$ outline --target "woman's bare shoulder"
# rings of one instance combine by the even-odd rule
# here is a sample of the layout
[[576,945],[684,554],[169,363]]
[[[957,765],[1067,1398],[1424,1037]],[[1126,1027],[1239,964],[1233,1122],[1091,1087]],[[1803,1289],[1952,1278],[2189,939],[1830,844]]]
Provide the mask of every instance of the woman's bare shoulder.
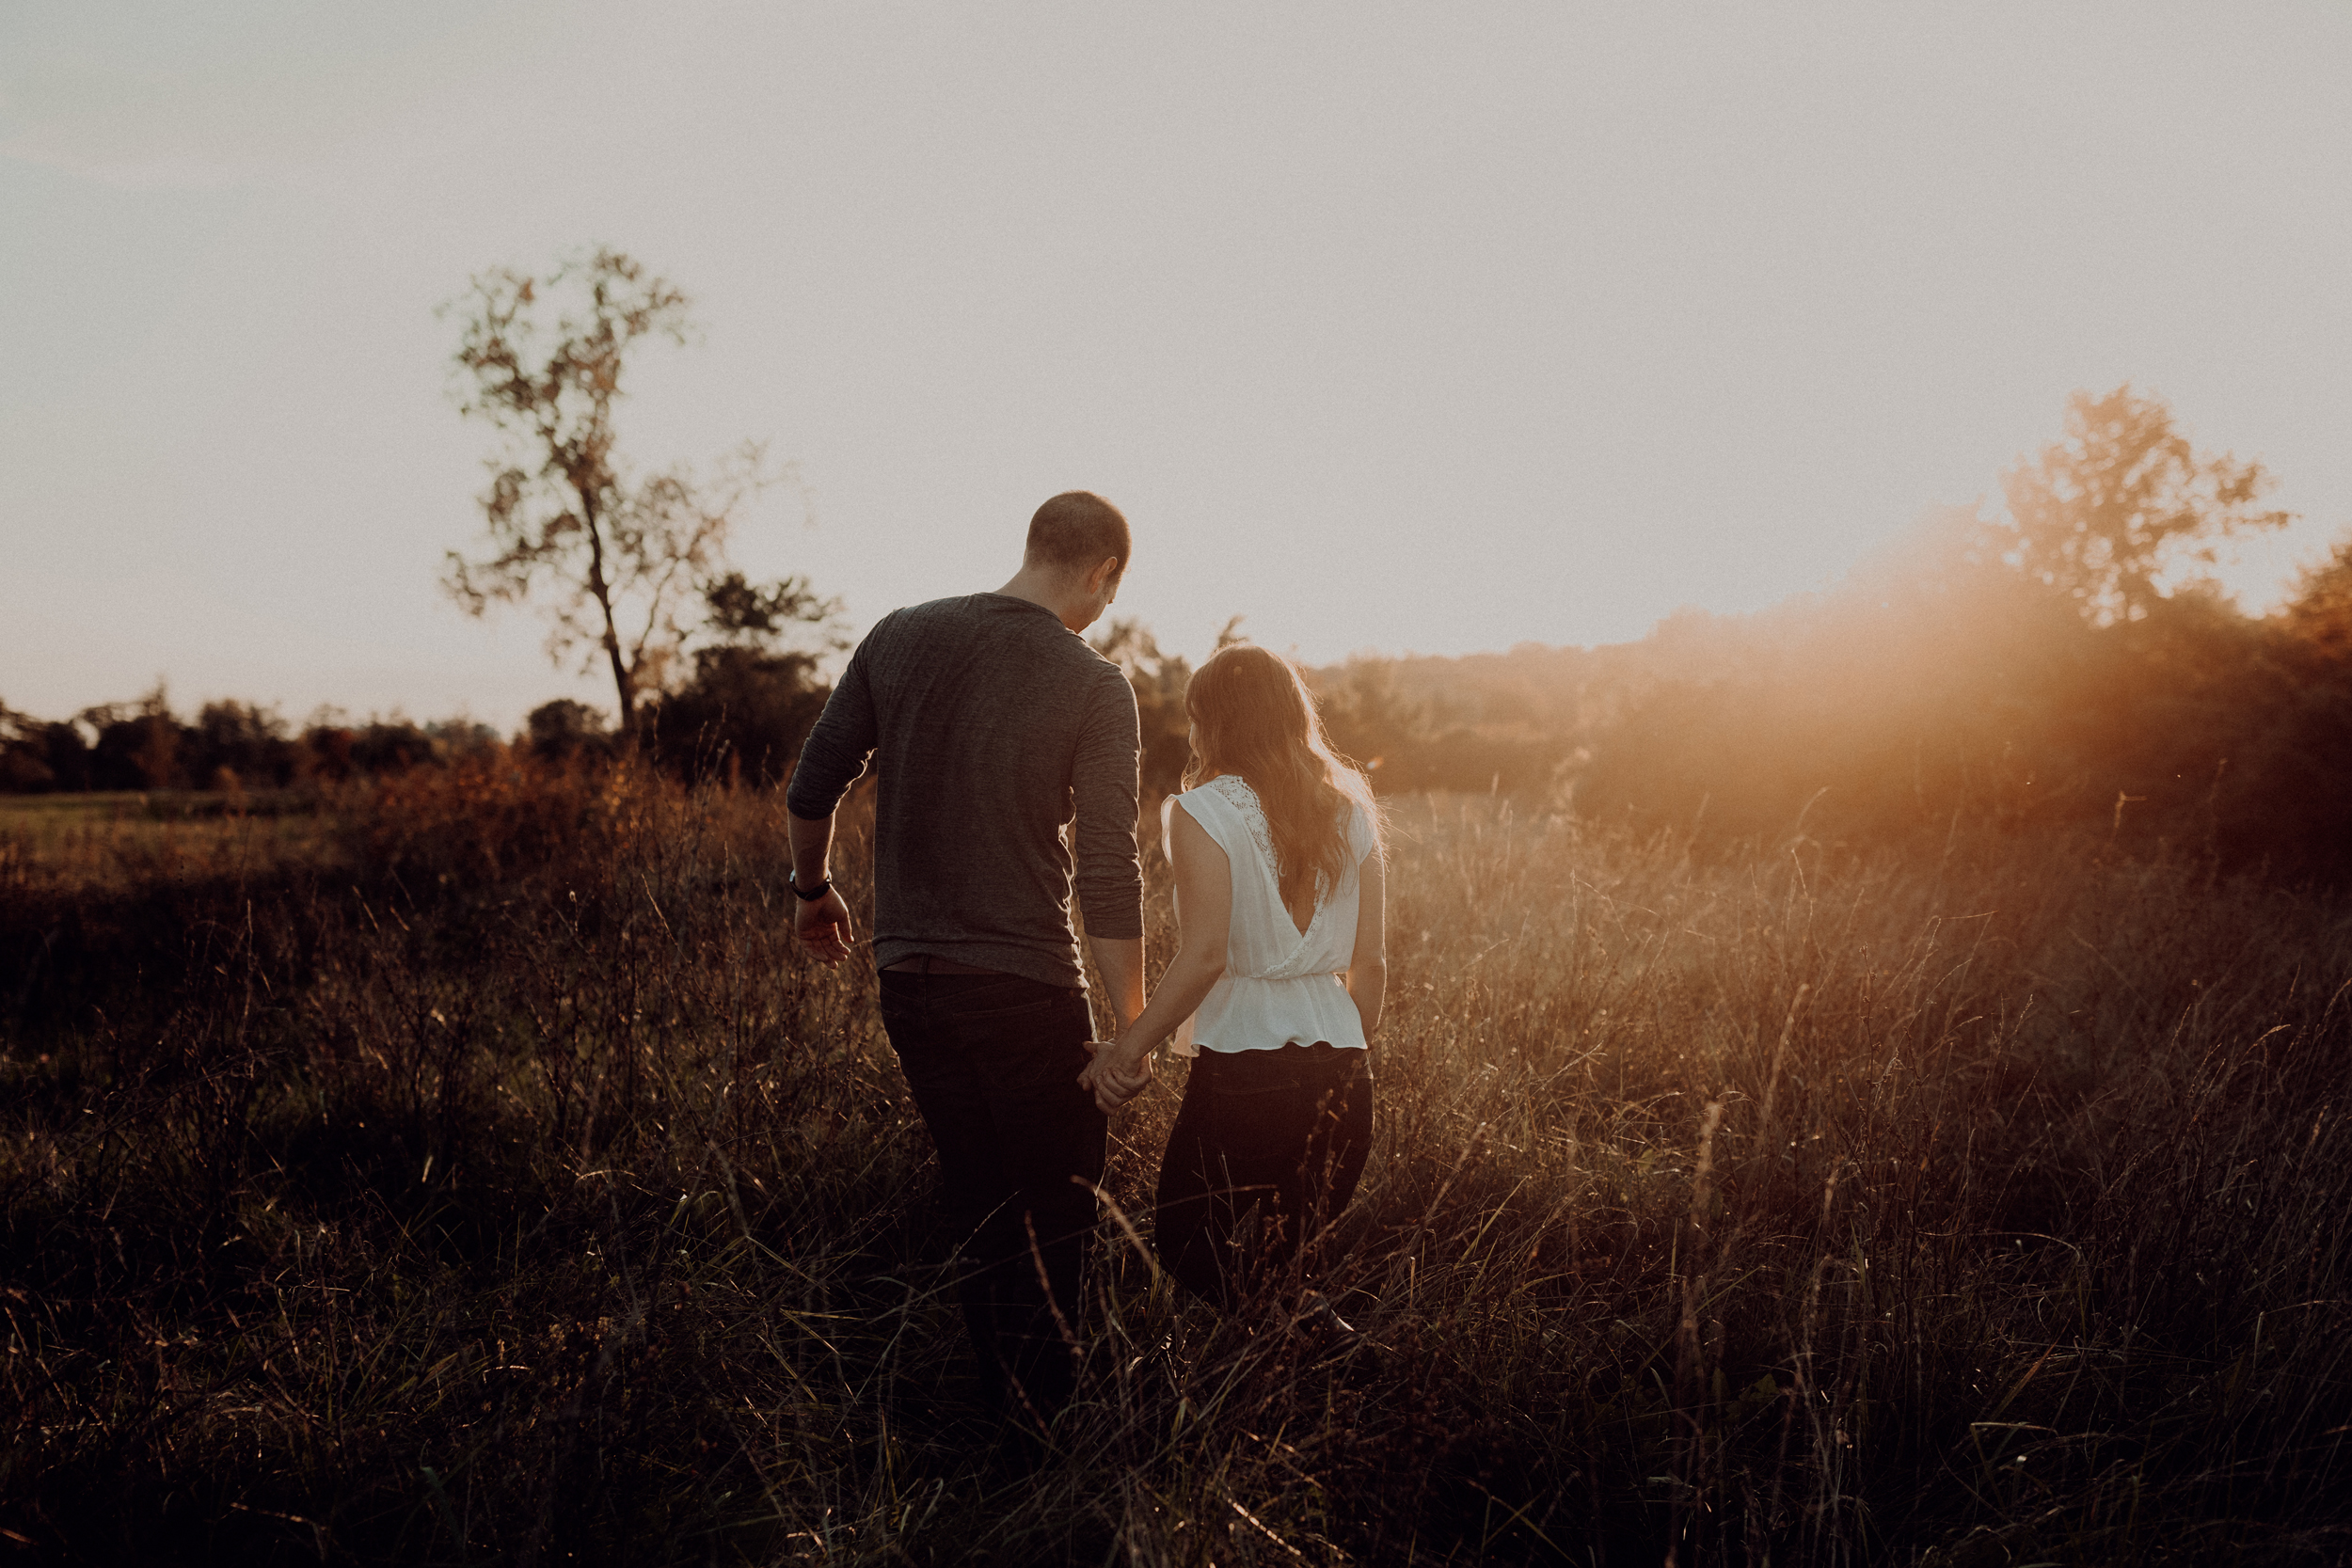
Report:
[[[1217,816],[1216,809],[1197,799],[1203,792],[1195,790],[1168,798],[1169,807],[1184,806],[1183,810],[1169,810],[1163,828],[1172,859],[1179,852],[1206,854],[1213,851],[1220,859],[1228,854],[1218,832],[1225,819]],[[1208,799],[1217,799],[1212,791]]]

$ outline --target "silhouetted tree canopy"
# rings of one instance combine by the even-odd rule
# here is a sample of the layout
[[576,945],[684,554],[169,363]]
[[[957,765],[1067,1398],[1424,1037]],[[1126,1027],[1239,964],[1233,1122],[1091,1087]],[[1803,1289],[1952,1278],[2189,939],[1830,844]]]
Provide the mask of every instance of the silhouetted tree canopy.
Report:
[[733,570],[702,589],[705,644],[692,650],[691,677],[658,701],[651,728],[662,765],[692,778],[719,777],[759,786],[784,783],[830,690],[819,677],[819,653],[788,645],[795,637],[822,650],[841,647],[838,601],[817,595],[802,578],[757,585]]
[[500,743],[496,731],[468,720],[421,723],[397,717],[351,725],[324,711],[297,732],[272,709],[227,699],[202,705],[192,722],[178,718],[161,688],[134,702],[95,705],[66,721],[43,721],[0,706],[0,791],[215,791],[232,795],[401,771],[414,766],[435,765]]
[[610,734],[603,713],[574,699],[559,698],[539,705],[526,716],[523,739],[532,753],[548,760],[567,760],[584,752],[600,750]]

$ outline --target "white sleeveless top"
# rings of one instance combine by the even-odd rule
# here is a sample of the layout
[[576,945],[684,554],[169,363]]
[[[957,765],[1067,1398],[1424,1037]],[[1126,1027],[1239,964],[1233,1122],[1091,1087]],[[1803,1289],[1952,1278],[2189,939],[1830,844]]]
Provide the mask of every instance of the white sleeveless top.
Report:
[[1376,843],[1361,806],[1349,804],[1348,863],[1336,886],[1324,890],[1306,932],[1301,934],[1279,895],[1277,863],[1265,816],[1255,792],[1243,778],[1228,773],[1170,799],[1164,811],[1181,806],[1224,850],[1231,865],[1232,909],[1224,974],[1174,1037],[1173,1053],[1189,1057],[1201,1048],[1223,1053],[1275,1049],[1295,1042],[1361,1048],[1367,1045],[1359,1013],[1340,976],[1352,961],[1360,901],[1360,863]]

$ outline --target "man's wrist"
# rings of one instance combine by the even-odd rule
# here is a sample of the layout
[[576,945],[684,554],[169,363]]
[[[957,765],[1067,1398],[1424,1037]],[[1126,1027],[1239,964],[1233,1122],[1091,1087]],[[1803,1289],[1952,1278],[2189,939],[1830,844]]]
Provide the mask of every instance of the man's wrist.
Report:
[[798,899],[806,902],[813,902],[823,897],[834,887],[830,876],[820,878],[813,887],[803,887],[796,871],[787,876],[787,885]]

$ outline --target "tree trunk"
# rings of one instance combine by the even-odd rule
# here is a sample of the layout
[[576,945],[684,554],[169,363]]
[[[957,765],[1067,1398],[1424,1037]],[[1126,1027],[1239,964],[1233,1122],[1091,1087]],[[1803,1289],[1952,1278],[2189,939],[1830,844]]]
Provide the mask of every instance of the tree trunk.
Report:
[[634,742],[639,739],[633,683],[621,653],[610,589],[603,571],[601,536],[593,483],[576,483],[582,504],[582,515],[591,549],[588,587],[599,609],[603,624],[602,641],[614,681],[619,705],[621,731]]

